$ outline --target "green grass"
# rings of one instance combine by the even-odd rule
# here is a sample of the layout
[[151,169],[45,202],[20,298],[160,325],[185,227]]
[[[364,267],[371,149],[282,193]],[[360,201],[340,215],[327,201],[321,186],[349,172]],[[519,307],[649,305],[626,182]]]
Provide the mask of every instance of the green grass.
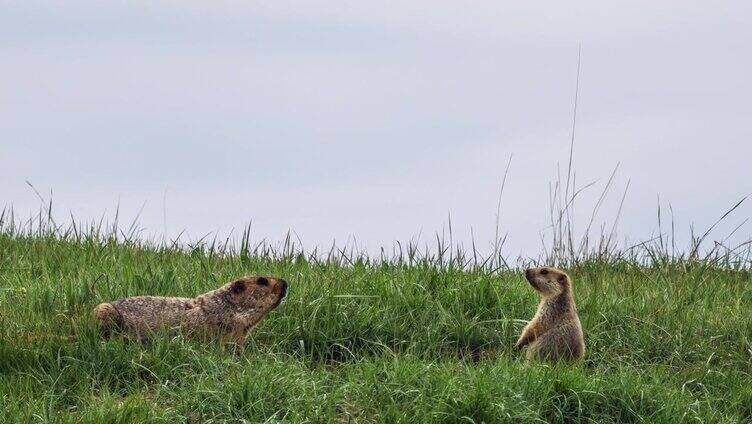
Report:
[[[750,272],[683,260],[642,265],[630,260],[587,261],[570,268],[588,349],[587,360],[575,365],[526,365],[512,346],[523,323],[532,316],[538,299],[516,270],[492,272],[486,267],[442,265],[428,258],[382,263],[360,259],[320,262],[295,253],[247,252],[220,254],[213,248],[160,248],[102,238],[23,233],[6,229],[0,239],[0,420],[11,422],[401,422],[477,423],[510,422],[689,422],[730,423],[752,421],[752,278]],[[288,298],[254,333],[244,354],[238,355],[221,346],[174,338],[143,345],[119,339],[101,341],[88,318],[92,307],[100,301],[141,294],[192,296],[215,288],[234,277],[245,274],[270,274],[284,277],[292,283]]]

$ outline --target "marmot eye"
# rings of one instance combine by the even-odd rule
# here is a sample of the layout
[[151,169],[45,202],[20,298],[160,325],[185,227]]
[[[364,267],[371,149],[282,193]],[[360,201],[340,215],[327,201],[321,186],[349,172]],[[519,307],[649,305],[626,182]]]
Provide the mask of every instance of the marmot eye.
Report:
[[544,275],[548,274],[548,270],[544,268],[545,269],[542,269],[540,273],[543,275]]
[[263,277],[259,277],[256,281],[257,284],[263,286],[268,286],[269,282],[267,278]]

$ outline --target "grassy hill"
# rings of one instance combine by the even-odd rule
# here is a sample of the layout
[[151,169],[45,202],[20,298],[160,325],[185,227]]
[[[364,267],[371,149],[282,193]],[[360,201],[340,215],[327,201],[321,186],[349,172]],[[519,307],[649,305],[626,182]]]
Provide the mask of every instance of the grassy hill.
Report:
[[[93,236],[35,234],[5,231],[0,237],[0,418],[9,422],[353,422],[705,422],[752,422],[752,277],[749,271],[685,260],[639,264],[632,261],[587,261],[570,268],[588,349],[587,359],[578,365],[526,365],[512,347],[519,330],[532,315],[538,300],[518,270],[490,270],[486,267],[458,266],[420,257],[385,263],[356,259],[320,261],[294,252],[257,251],[224,252],[212,247],[181,248],[157,247]],[[288,298],[254,333],[244,354],[238,355],[218,344],[203,344],[178,338],[143,345],[118,339],[101,341],[88,318],[94,305],[101,301],[141,294],[195,296],[243,274],[272,274],[292,282]]]

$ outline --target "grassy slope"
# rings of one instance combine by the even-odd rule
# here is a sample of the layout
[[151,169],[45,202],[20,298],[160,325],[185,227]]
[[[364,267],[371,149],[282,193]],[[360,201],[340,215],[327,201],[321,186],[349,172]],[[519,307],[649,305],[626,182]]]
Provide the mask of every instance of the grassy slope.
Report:
[[[227,420],[313,422],[510,422],[635,421],[664,422],[739,422],[752,420],[752,282],[749,272],[712,269],[697,265],[675,265],[645,269],[626,264],[606,265],[590,264],[571,270],[590,354],[584,363],[572,366],[525,365],[511,348],[522,321],[531,317],[538,299],[516,272],[492,276],[479,271],[457,271],[419,263],[411,266],[355,264],[347,267],[291,259],[279,260],[218,256],[199,251],[154,250],[111,243],[73,242],[42,237],[23,238],[0,234],[0,400],[6,421],[121,421]],[[221,347],[176,339],[143,346],[118,340],[101,342],[88,322],[89,312],[98,301],[139,294],[192,295],[207,291],[242,273],[282,275],[293,283],[288,300],[259,327],[243,356],[233,355]]]

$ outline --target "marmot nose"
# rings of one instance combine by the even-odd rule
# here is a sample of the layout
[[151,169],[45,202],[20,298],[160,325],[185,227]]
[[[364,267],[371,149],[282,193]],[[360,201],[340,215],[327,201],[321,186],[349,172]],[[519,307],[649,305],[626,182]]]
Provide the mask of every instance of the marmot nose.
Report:
[[284,297],[286,294],[288,283],[286,280],[282,279],[281,281],[280,279],[280,297]]

